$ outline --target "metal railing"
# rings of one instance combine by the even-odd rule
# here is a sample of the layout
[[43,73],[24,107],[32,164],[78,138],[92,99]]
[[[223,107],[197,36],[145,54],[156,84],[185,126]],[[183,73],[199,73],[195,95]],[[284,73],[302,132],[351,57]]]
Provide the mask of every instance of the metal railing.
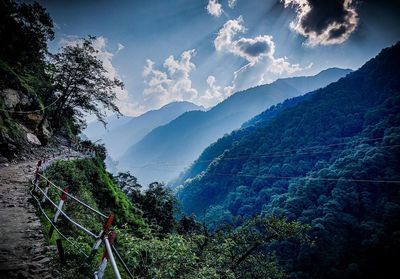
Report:
[[[38,206],[41,212],[50,224],[50,228],[49,235],[51,236],[54,230],[65,240],[70,244],[89,261],[94,258],[102,243],[105,249],[100,266],[94,273],[94,278],[102,279],[108,262],[109,262],[114,274],[117,279],[121,278],[117,263],[114,257],[114,254],[129,278],[134,278],[132,274],[120,255],[114,244],[116,234],[110,229],[114,217],[112,214],[108,215],[104,214],[68,192],[68,188],[63,189],[48,179],[44,173],[51,164],[58,160],[68,160],[72,158],[88,158],[96,156],[94,150],[82,150],[85,152],[79,152],[71,153],[71,148],[66,152],[59,152],[48,158],[44,158],[37,163],[34,179],[31,181],[32,185],[31,194]],[[68,198],[105,220],[103,227],[99,234],[93,232],[69,216],[63,209],[64,204]],[[81,249],[64,234],[61,231],[56,225],[59,216],[61,216],[67,221],[86,234],[95,239],[90,255],[86,253]],[[49,191],[51,187],[61,193],[58,205],[49,195]],[[47,200],[55,210],[53,218],[48,215],[42,206]],[[39,186],[42,179],[46,185],[44,189]],[[38,196],[41,196],[41,201]]]

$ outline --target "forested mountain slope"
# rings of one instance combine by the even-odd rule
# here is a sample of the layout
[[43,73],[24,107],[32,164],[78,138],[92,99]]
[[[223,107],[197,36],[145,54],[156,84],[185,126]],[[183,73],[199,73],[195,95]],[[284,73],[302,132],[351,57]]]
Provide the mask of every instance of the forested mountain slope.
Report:
[[281,79],[271,84],[260,86],[236,93],[221,103],[206,112],[196,111],[185,113],[173,121],[152,131],[136,144],[130,147],[120,161],[121,167],[131,171],[136,175],[141,183],[146,184],[152,181],[168,181],[176,176],[198,156],[210,144],[225,134],[239,128],[243,122],[248,120],[272,105],[276,104],[288,98],[301,95],[312,90],[322,87],[348,74],[350,70],[333,68],[324,71],[315,76]]
[[282,111],[274,118],[256,123],[248,128],[234,133],[220,140],[226,142],[227,149],[222,154],[223,144],[216,150],[212,163],[208,162],[206,170],[185,183],[178,193],[184,212],[188,214],[194,213],[212,228],[236,216],[248,217],[258,213],[283,215],[312,225],[312,233],[317,244],[310,248],[289,244],[281,246],[278,254],[292,272],[292,278],[391,278],[388,273],[396,270],[395,259],[399,257],[400,213],[400,168],[398,163],[400,156],[400,81],[397,68],[400,62],[400,42],[385,50],[358,70],[330,85],[313,93],[309,99]]
[[181,173],[179,177],[169,183],[169,186],[173,188],[183,184],[186,180],[191,178],[206,170],[210,163],[217,157],[230,148],[240,139],[248,135],[256,129],[258,128],[258,124],[265,125],[266,121],[273,119],[276,116],[282,111],[299,103],[308,99],[312,96],[313,92],[311,92],[304,95],[285,100],[285,101],[271,107],[267,110],[249,120],[243,124],[241,129],[236,130],[229,134],[224,135],[223,137],[219,139],[204,150],[199,157],[188,169]]

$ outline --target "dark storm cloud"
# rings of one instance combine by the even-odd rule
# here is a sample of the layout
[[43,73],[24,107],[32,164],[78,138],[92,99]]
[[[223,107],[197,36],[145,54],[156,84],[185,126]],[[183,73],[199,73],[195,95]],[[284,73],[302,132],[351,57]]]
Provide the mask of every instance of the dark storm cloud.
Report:
[[307,44],[311,46],[320,45],[338,44],[342,43],[348,39],[350,35],[356,28],[358,24],[358,14],[357,14],[355,1],[351,0],[282,0],[286,7],[294,7],[296,11],[297,16],[295,21],[291,22],[291,28],[308,39]]
[[265,41],[254,41],[248,42],[238,41],[237,46],[242,52],[250,56],[255,57],[256,57],[262,54],[270,52],[270,47],[269,42]]

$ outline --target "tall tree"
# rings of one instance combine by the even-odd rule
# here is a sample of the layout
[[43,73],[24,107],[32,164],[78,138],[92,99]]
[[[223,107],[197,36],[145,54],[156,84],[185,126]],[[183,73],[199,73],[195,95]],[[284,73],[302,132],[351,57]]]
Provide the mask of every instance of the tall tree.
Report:
[[117,98],[115,89],[124,87],[123,82],[117,79],[110,79],[102,62],[97,56],[98,52],[93,45],[95,37],[89,37],[76,44],[64,46],[60,52],[52,56],[52,65],[50,72],[57,100],[57,104],[50,113],[53,124],[56,128],[61,126],[63,122],[63,117],[72,117],[73,122],[80,122],[84,113],[94,114],[98,120],[105,124],[105,111],[110,110],[120,114],[119,110],[116,104]]
[[130,172],[119,172],[114,178],[118,185],[125,194],[131,199],[133,203],[137,203],[141,201],[142,197],[141,196],[141,187],[142,187],[138,182],[136,177],[130,174]]
[[148,222],[158,227],[161,234],[165,234],[170,232],[173,230],[175,223],[174,217],[174,213],[176,209],[176,200],[174,195],[171,190],[161,183],[154,182],[149,185],[149,188],[144,191],[140,205],[143,212],[143,215]]

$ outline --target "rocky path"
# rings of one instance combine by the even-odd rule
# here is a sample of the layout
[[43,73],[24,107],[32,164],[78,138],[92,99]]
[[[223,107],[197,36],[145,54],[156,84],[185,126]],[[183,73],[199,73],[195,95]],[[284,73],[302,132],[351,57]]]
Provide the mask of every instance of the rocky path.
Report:
[[51,259],[48,255],[55,254],[54,248],[50,248],[47,244],[42,232],[40,220],[36,214],[36,209],[30,202],[29,186],[28,180],[34,171],[35,162],[25,162],[0,167],[0,278],[58,278],[57,274],[51,269]]

